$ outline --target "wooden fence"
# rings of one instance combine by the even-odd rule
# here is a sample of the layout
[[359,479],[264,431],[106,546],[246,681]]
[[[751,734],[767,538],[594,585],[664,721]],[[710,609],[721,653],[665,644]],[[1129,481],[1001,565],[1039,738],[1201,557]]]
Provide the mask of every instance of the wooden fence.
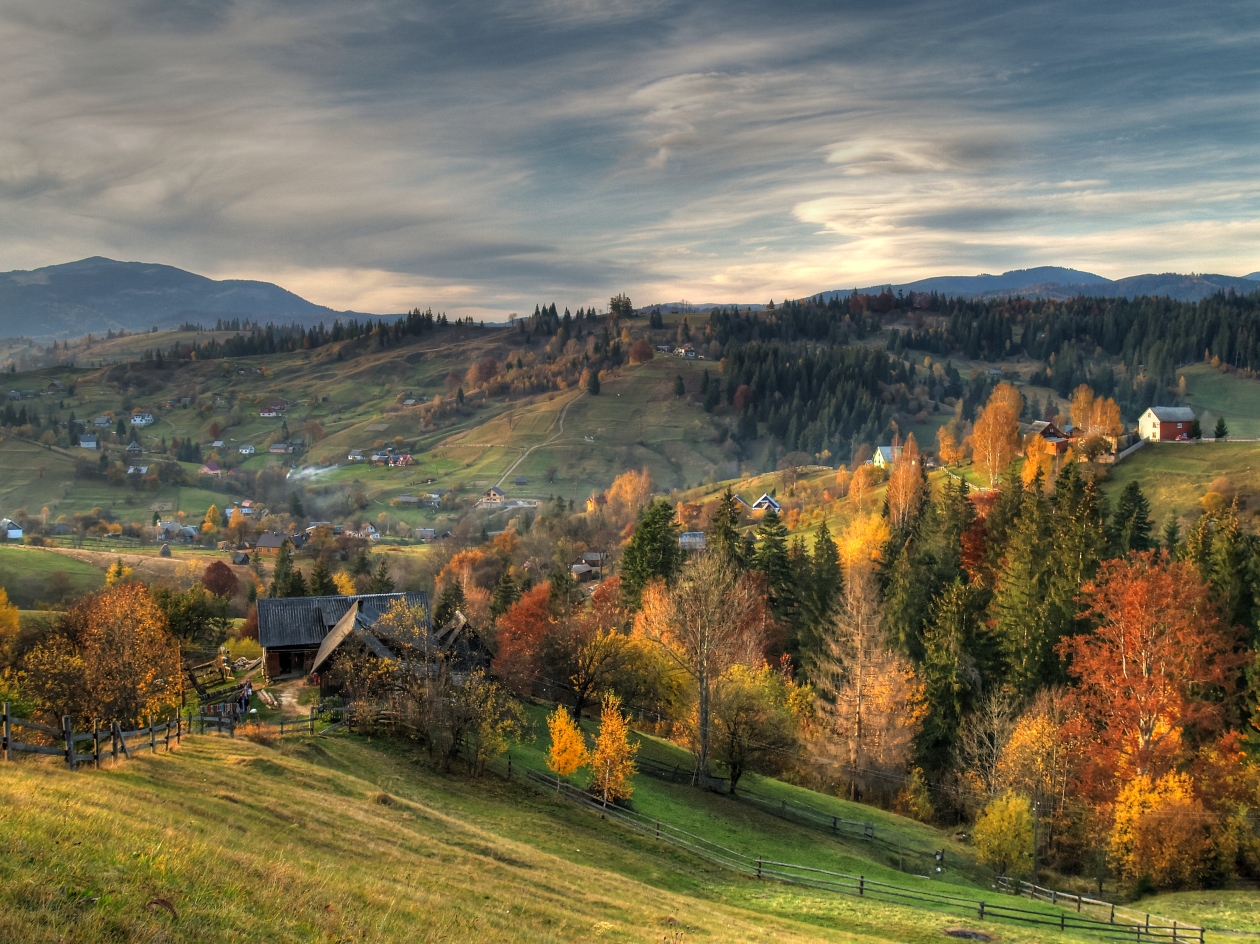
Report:
[[[183,719],[178,716],[156,724],[150,716],[148,726],[125,732],[116,720],[103,725],[99,720],[93,720],[91,731],[75,732],[72,718],[66,715],[56,727],[13,716],[7,702],[0,706],[0,758],[8,762],[18,753],[30,753],[62,757],[72,770],[82,764],[91,763],[98,770],[103,758],[112,758],[116,763],[120,755],[130,759],[134,750],[143,750],[146,745],[155,754],[160,743],[168,753],[173,739],[177,745],[185,732]],[[20,740],[14,733],[23,731],[43,734],[42,743]]]

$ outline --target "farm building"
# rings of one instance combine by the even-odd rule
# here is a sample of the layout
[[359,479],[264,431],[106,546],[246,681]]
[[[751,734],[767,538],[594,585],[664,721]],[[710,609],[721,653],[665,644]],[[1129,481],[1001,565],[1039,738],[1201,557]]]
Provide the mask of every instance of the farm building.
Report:
[[15,522],[11,519],[7,518],[0,518],[0,535],[6,540],[22,540],[23,536],[23,529]]
[[780,512],[781,508],[780,504],[771,496],[765,492],[751,507],[753,511],[763,512],[773,510],[776,514]]
[[1053,423],[1048,421],[1038,421],[1029,425],[1027,434],[1038,436],[1042,441],[1043,448],[1059,456],[1065,453],[1071,444],[1070,438]]
[[217,462],[211,460],[202,465],[197,472],[200,474],[221,477],[222,473],[222,469]]
[[[258,640],[264,654],[264,670],[269,678],[293,674],[307,674],[314,670],[317,655],[328,636],[350,614],[350,623],[341,627],[342,641],[360,627],[360,616],[368,626],[396,600],[404,599],[411,605],[422,606],[428,615],[429,610],[427,594],[423,592],[404,593],[265,599],[257,600]],[[325,661],[336,646],[336,642],[325,655]]]
[[1149,408],[1139,417],[1138,428],[1141,438],[1151,441],[1174,441],[1180,439],[1185,440],[1189,439],[1195,416],[1193,410],[1187,407],[1154,406]]
[[269,531],[259,535],[256,546],[259,553],[265,555],[273,556],[278,553],[287,535],[273,531]]
[[79,436],[79,446],[82,448],[96,450],[98,447],[98,440],[96,435],[92,434],[87,434]]
[[706,536],[704,531],[693,531],[691,532],[684,532],[679,535],[679,545],[682,550],[687,551],[700,551],[705,549],[706,545]]
[[503,502],[505,498],[504,492],[497,487],[492,487],[483,494],[481,499],[481,503],[486,504],[498,504]]

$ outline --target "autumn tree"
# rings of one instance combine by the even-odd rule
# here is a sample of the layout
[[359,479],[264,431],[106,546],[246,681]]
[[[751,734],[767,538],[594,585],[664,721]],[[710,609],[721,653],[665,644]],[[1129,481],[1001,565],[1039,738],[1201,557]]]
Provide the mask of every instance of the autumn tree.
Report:
[[1159,889],[1201,888],[1212,875],[1214,854],[1213,828],[1216,820],[1196,795],[1191,778],[1187,774],[1168,773],[1156,779],[1141,773],[1124,785],[1116,799],[1110,841],[1110,859],[1120,878],[1133,886],[1143,879]]
[[7,592],[4,587],[0,587],[0,666],[6,666],[10,665],[15,656],[20,630],[19,608],[10,602]]
[[1019,877],[1028,873],[1032,863],[1034,833],[1032,812],[1027,798],[1008,791],[1001,796],[990,801],[978,818],[972,831],[972,838],[979,860],[1002,876]]
[[616,477],[606,493],[606,502],[607,513],[615,523],[621,524],[630,521],[649,503],[653,488],[650,471],[646,467],[641,470],[627,470]]
[[962,462],[965,457],[965,450],[958,437],[958,433],[954,423],[948,423],[938,428],[937,434],[938,454],[941,462],[948,466],[956,466]]
[[713,758],[728,769],[730,793],[734,794],[741,776],[749,770],[770,775],[776,774],[792,766],[798,745],[798,712],[803,710],[810,695],[784,674],[765,664],[756,668],[736,663],[727,671],[715,685],[712,704],[713,732]]
[[226,639],[232,623],[230,606],[227,599],[211,593],[199,584],[195,584],[187,590],[181,592],[160,586],[151,591],[152,599],[162,611],[171,634],[185,646],[201,649],[212,649],[218,646]]
[[844,766],[852,798],[857,799],[859,784],[871,784],[871,773],[877,778],[903,769],[923,715],[923,692],[911,664],[892,648],[882,624],[876,578],[870,565],[865,563],[849,567],[844,590],[834,620],[822,630],[822,648],[812,672],[818,694],[819,753],[829,762]]
[[638,339],[630,348],[628,353],[629,359],[631,364],[641,364],[650,361],[654,358],[655,351],[651,343],[645,339]]
[[690,557],[670,587],[660,580],[651,583],[643,594],[643,606],[636,621],[636,632],[659,647],[672,662],[696,682],[698,693],[696,713],[696,782],[704,783],[708,779],[712,731],[711,702],[713,685],[729,667],[737,663],[754,664],[764,655],[766,618],[764,600],[757,591],[755,579],[739,573],[720,555],[708,552]]
[[878,471],[871,465],[864,464],[857,467],[849,481],[848,495],[855,503],[860,512],[864,510],[866,501],[875,486],[878,476]]
[[566,607],[557,612],[552,593],[552,619],[544,631],[539,649],[541,664],[551,685],[563,688],[571,696],[574,715],[580,718],[586,705],[601,692],[613,686],[629,660],[628,640],[622,629],[627,620],[627,614],[620,604],[620,578],[616,576],[600,583],[589,601],[573,609]]
[[514,691],[523,693],[533,691],[541,675],[541,659],[544,644],[556,620],[550,604],[551,582],[543,581],[523,594],[496,622],[498,649],[494,664],[494,673]]
[[1069,661],[1069,673],[1076,682],[1067,697],[1078,735],[1092,743],[1086,763],[1087,788],[1106,789],[1117,777],[1125,781],[1141,774],[1156,779],[1170,769],[1186,748],[1185,738],[1193,731],[1218,727],[1222,719],[1220,695],[1233,689],[1244,657],[1234,652],[1234,636],[1221,622],[1204,585],[1191,564],[1147,551],[1128,558],[1105,561],[1096,577],[1081,589],[1085,615],[1097,626],[1092,632],[1072,636],[1059,643],[1058,652]]
[[200,529],[203,534],[209,535],[215,533],[220,526],[221,520],[221,515],[216,505],[212,503],[208,508],[205,515]]
[[1124,431],[1119,407],[1113,399],[1098,397],[1088,385],[1082,384],[1075,389],[1071,402],[1070,413],[1072,423],[1080,429],[1082,438],[1089,439],[1100,437],[1117,437]]
[[600,730],[589,758],[589,762],[593,776],[593,791],[605,804],[628,799],[633,795],[633,778],[636,768],[634,761],[639,745],[630,741],[628,719],[622,714],[620,697],[608,692],[603,699]]
[[557,790],[559,790],[561,778],[569,777],[589,761],[588,753],[583,735],[576,721],[563,706],[558,706],[547,719],[550,742],[546,758],[547,767],[557,775]]
[[133,569],[125,564],[121,558],[117,558],[115,562],[107,569],[105,577],[106,586],[111,587],[127,583],[133,579],[134,573]]
[[213,561],[206,568],[201,577],[201,584],[209,592],[219,597],[228,598],[235,596],[239,589],[239,581],[231,569],[221,561]]
[[887,487],[888,520],[893,531],[902,531],[916,519],[923,500],[926,485],[920,455],[914,435],[910,434],[896,459]]
[[996,387],[975,421],[972,434],[968,440],[976,467],[988,478],[991,488],[996,485],[1002,473],[1014,460],[1019,453],[1019,417],[1022,410],[1022,397],[1012,385],[1003,382]]
[[81,601],[60,619],[51,633],[26,654],[22,667],[23,690],[30,693],[46,716],[115,719],[128,726],[152,715],[163,715],[179,707],[179,647],[167,629],[166,619],[146,587],[136,582],[116,584]]

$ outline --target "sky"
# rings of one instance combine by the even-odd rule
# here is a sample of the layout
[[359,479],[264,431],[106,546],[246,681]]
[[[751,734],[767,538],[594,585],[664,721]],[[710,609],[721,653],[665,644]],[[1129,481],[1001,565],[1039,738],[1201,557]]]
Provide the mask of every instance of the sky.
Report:
[[1166,271],[1246,274],[1260,269],[1260,6],[1250,2],[931,0],[927,2],[743,2],[634,0],[5,0],[0,10],[0,270],[40,267],[93,255],[174,265],[214,277],[266,279],[333,308],[395,313],[415,306],[492,317],[550,301],[576,308],[625,290],[637,305],[671,301],[756,303],[836,288],[1045,265],[1068,265],[1111,277]]

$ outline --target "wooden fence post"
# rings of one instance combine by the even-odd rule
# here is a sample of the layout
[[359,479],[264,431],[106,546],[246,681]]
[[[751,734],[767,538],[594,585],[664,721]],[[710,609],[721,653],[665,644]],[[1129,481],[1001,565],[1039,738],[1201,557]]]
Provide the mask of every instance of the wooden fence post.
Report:
[[182,714],[177,716],[176,738],[177,746],[181,743],[182,729]]
[[859,896],[864,898],[864,874],[859,877]]
[[164,737],[165,741],[164,747],[166,752],[169,753],[170,741],[170,728],[171,722],[169,718],[165,725]]
[[93,719],[93,754],[94,768],[100,770],[100,738],[99,719]]
[[73,743],[72,722],[70,716],[67,715],[62,718],[63,735],[65,740],[66,748],[65,756],[67,763],[71,770],[76,769],[76,761]]
[[148,723],[150,739],[151,753],[156,753],[156,740],[152,714],[148,716],[149,725]]
[[10,751],[11,729],[9,706],[9,702],[4,702],[2,708],[2,717],[0,717],[3,726],[0,735],[3,739],[2,747],[3,749],[3,759],[6,761],[10,760]]
[[983,920],[985,916],[985,903],[982,899],[979,903],[979,907],[978,916],[980,920]]
[[309,732],[312,736],[315,732],[316,710],[314,706],[310,707],[309,727]]

